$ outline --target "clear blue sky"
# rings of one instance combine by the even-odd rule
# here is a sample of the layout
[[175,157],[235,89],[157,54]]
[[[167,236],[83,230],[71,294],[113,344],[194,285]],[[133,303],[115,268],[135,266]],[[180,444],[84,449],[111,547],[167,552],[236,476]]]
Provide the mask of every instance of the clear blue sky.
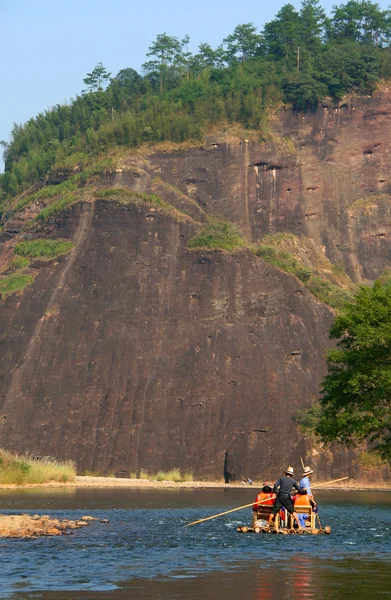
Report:
[[[0,140],[8,140],[13,122],[20,123],[57,103],[64,103],[81,91],[85,74],[101,61],[109,71],[115,74],[122,68],[131,67],[140,70],[149,46],[159,32],[180,37],[188,33],[191,39],[190,49],[195,52],[200,42],[207,42],[215,48],[238,24],[252,22],[260,27],[274,17],[285,1],[248,0],[244,2],[237,0],[160,0],[66,0],[62,2],[54,0],[0,0],[0,54],[3,91],[0,95]],[[334,4],[342,1],[324,0],[322,4],[328,13]],[[387,0],[378,2],[384,8],[389,4]],[[292,4],[299,7],[301,1],[291,0]]]

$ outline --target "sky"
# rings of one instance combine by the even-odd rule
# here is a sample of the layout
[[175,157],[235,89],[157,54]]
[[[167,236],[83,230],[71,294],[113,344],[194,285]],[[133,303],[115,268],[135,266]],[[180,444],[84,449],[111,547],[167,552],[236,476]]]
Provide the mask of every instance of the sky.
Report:
[[[189,49],[196,53],[199,43],[206,42],[215,47],[240,24],[251,22],[260,28],[266,22],[272,20],[278,11],[288,0],[248,0],[244,3],[238,0],[167,0],[163,1],[151,0],[68,0],[61,2],[54,0],[0,0],[0,56],[2,91],[0,95],[0,140],[8,141],[13,123],[19,124],[56,104],[67,102],[83,90],[83,79],[100,61],[113,76],[122,68],[130,67],[140,70],[149,46],[159,33],[182,37],[188,33],[191,40]],[[328,13],[336,2],[332,0],[323,0],[322,5]],[[383,9],[387,8],[388,0],[378,2]],[[299,9],[301,0],[290,0]]]

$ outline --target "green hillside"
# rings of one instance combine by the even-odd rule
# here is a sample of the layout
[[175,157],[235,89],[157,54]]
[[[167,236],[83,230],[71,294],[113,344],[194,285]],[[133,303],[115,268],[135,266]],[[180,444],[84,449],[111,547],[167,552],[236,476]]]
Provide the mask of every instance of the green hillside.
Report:
[[339,102],[347,94],[372,92],[381,80],[391,75],[391,57],[389,49],[391,34],[391,12],[372,2],[351,0],[334,8],[331,16],[327,16],[317,0],[304,0],[299,11],[289,4],[283,6],[274,19],[260,30],[251,23],[240,25],[215,49],[203,42],[195,55],[188,51],[189,37],[181,39],[160,33],[152,44],[141,73],[126,67],[113,77],[100,62],[84,79],[85,89],[70,104],[58,105],[21,125],[14,124],[10,144],[4,143],[5,172],[0,177],[0,207],[5,211],[10,199],[44,178],[50,171],[83,169],[91,163],[91,156],[113,146],[135,147],[150,142],[200,140],[210,128],[229,122],[265,134],[269,113],[286,102],[296,110],[311,110],[327,98],[329,102]]

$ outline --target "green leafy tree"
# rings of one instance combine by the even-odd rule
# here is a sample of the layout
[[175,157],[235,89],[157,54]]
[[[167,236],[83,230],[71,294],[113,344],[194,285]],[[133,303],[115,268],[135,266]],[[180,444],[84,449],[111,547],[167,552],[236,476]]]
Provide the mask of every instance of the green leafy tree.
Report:
[[297,65],[298,49],[300,48],[301,30],[301,24],[300,15],[292,4],[285,4],[277,14],[275,19],[265,25],[263,32],[263,39],[267,54],[277,59],[283,59],[286,67],[290,68]]
[[153,57],[153,59],[143,64],[144,72],[151,74],[157,72],[159,75],[159,82],[160,92],[162,92],[164,87],[164,80],[168,73],[170,67],[177,65],[182,61],[181,52],[182,54],[183,43],[177,37],[169,36],[165,33],[157,35],[156,39],[149,48],[148,57]]
[[323,381],[321,403],[322,411],[316,431],[325,443],[336,442],[347,444],[367,442],[370,448],[377,450],[384,459],[391,460],[391,283],[376,282],[372,288],[363,286],[356,295],[354,303],[347,304],[341,315],[337,317],[330,331],[330,338],[339,340],[336,348],[329,351],[327,360],[328,364],[328,373]]
[[245,62],[251,57],[255,55],[261,42],[261,36],[257,32],[256,27],[251,23],[245,23],[247,24],[238,25],[235,29],[233,33],[226,37],[223,41],[227,45],[226,54],[228,63],[232,63],[236,61]]
[[96,92],[101,91],[107,85],[111,75],[105,68],[101,62],[96,66],[91,73],[87,73],[87,76],[83,80],[87,87],[89,92]]
[[373,3],[368,0],[349,0],[346,4],[334,7],[332,19],[329,24],[329,29],[328,34],[330,39],[348,39],[360,43],[371,43],[377,46],[382,46],[388,44],[390,40],[390,10],[381,10],[378,4]]
[[285,99],[292,104],[293,108],[297,110],[305,110],[317,107],[317,105],[327,94],[328,89],[326,85],[313,77],[309,74],[305,73],[298,73],[294,72],[288,76],[284,84]]
[[312,53],[318,52],[322,42],[323,28],[324,28],[326,15],[318,0],[303,0],[300,12],[301,27],[300,38],[301,43],[306,49]]

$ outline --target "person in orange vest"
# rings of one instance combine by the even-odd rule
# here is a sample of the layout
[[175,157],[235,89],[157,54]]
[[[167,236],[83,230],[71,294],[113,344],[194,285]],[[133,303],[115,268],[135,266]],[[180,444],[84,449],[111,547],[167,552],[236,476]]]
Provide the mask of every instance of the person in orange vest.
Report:
[[253,510],[257,510],[258,506],[273,505],[275,501],[275,496],[272,491],[273,484],[265,481],[262,485],[261,492],[258,494],[255,503],[262,501],[262,504],[254,504]]
[[[264,482],[262,485],[261,492],[257,495],[255,503],[253,506],[253,525],[255,525],[258,519],[258,510],[265,506],[270,506],[274,504],[275,500],[275,496],[272,491],[273,484],[269,482]],[[258,504],[261,500],[262,504]]]

